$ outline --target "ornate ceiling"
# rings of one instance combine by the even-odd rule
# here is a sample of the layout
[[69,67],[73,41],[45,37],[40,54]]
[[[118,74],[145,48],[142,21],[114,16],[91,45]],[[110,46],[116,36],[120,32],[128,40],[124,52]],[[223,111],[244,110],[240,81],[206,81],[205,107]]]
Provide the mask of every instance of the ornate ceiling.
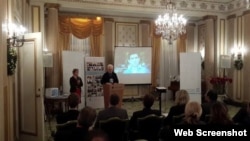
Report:
[[[60,11],[72,12],[83,13],[104,16],[119,16],[136,17],[151,18],[155,18],[159,14],[164,13],[165,5],[165,0],[50,0],[50,2],[56,2],[60,4]],[[246,8],[246,0],[171,0],[176,3],[177,11],[192,19],[199,18],[206,15],[210,15],[227,16],[232,13],[239,10]],[[41,0],[47,2],[49,0]]]

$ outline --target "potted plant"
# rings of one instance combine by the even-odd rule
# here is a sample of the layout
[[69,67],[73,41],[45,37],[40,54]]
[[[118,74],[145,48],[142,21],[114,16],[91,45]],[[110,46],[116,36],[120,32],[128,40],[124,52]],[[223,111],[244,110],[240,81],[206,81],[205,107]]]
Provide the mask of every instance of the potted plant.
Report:
[[8,75],[13,75],[15,72],[17,60],[17,53],[15,49],[11,47],[8,47],[7,50],[7,71]]

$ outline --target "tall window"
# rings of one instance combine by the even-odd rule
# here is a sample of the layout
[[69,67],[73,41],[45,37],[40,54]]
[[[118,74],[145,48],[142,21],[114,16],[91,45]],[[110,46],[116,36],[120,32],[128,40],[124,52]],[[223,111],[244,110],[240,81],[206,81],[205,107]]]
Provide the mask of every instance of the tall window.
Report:
[[70,36],[71,46],[70,45],[70,50],[75,51],[83,51],[85,55],[90,55],[90,38],[80,39],[71,34]]

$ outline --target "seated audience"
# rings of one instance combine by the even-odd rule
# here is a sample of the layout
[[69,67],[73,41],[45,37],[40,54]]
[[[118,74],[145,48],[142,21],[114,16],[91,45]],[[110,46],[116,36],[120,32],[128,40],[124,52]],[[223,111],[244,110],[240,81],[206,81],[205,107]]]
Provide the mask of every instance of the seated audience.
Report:
[[79,103],[79,99],[77,95],[75,94],[70,94],[68,98],[68,100],[69,110],[67,112],[60,114],[56,117],[57,124],[62,124],[68,122],[66,121],[76,120],[77,120],[77,119],[79,112],[77,109],[78,103]]
[[237,112],[233,118],[233,121],[238,124],[241,125],[250,125],[250,102],[248,103],[247,103],[245,107],[243,107]]
[[211,114],[209,122],[210,125],[232,125],[233,123],[233,122],[230,118],[228,113],[228,109],[225,104],[220,102],[217,102],[213,104],[211,110]]
[[202,121],[206,121],[207,123],[206,119],[206,116],[210,115],[210,111],[213,104],[217,102],[217,96],[218,98],[217,93],[217,92],[213,90],[209,90],[205,97],[205,99],[206,103],[203,103],[202,106],[202,114],[201,119]]
[[180,124],[183,125],[204,125],[205,123],[201,121],[200,122],[200,117],[202,113],[202,109],[201,105],[197,102],[193,101],[194,102],[190,102],[186,104],[185,109],[185,116],[183,120]]
[[176,105],[171,107],[167,117],[164,120],[164,125],[172,125],[173,123],[173,117],[176,116],[183,114],[184,114],[185,109],[185,105],[187,104],[189,100],[189,96],[187,91],[185,90],[180,90],[176,92],[175,104]]
[[89,132],[88,140],[86,141],[109,141],[108,135],[102,131],[100,130],[93,130]]
[[128,119],[128,115],[126,110],[118,107],[118,106],[120,99],[118,95],[116,94],[111,94],[110,97],[110,107],[99,112],[97,117],[96,124],[96,128],[98,125],[100,120],[106,120],[113,117],[119,117],[121,119]]
[[179,129],[183,128],[188,129],[192,124],[192,126],[201,125],[205,125],[205,123],[201,121],[200,122],[200,117],[202,113],[202,109],[201,105],[197,102],[193,102],[188,102],[185,107],[185,109],[183,121],[182,121],[178,124],[171,126],[167,126],[163,127],[161,131],[160,132],[159,137],[161,141],[165,141],[169,140],[169,136],[175,136],[175,134],[174,130],[176,127],[177,125]]
[[159,110],[152,110],[151,108],[154,102],[154,96],[149,94],[146,94],[143,99],[143,103],[144,107],[142,110],[134,112],[130,120],[130,128],[132,129],[136,129],[137,123],[137,119],[140,118],[144,117],[148,115],[155,114],[153,115],[161,116],[161,114]]
[[80,112],[77,121],[77,126],[73,129],[64,131],[60,131],[56,132],[55,136],[54,141],[86,141],[88,136],[88,133],[90,128],[93,124],[96,118],[96,111],[93,109],[89,107],[84,107]]

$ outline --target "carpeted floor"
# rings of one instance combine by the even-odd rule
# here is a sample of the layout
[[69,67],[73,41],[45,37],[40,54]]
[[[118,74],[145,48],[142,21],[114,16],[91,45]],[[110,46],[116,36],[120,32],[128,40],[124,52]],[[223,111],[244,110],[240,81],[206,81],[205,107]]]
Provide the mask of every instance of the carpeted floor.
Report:
[[[140,100],[134,99],[136,100],[127,100],[124,102],[123,103],[122,107],[127,110],[129,117],[130,118],[135,110],[136,111],[143,109],[142,101]],[[45,135],[46,141],[53,141],[53,137],[52,139],[51,134],[53,131],[56,131],[56,122],[54,117],[52,117],[50,123],[47,119],[45,122]],[[171,100],[162,100],[162,111],[163,115],[166,115],[169,111],[170,107],[174,105],[174,102]],[[229,113],[230,117],[233,117],[235,114],[239,109],[240,108],[235,106],[229,105],[228,104]],[[159,109],[159,101],[155,101],[155,102],[152,108],[155,109]],[[97,113],[100,110],[102,109],[97,109]]]

